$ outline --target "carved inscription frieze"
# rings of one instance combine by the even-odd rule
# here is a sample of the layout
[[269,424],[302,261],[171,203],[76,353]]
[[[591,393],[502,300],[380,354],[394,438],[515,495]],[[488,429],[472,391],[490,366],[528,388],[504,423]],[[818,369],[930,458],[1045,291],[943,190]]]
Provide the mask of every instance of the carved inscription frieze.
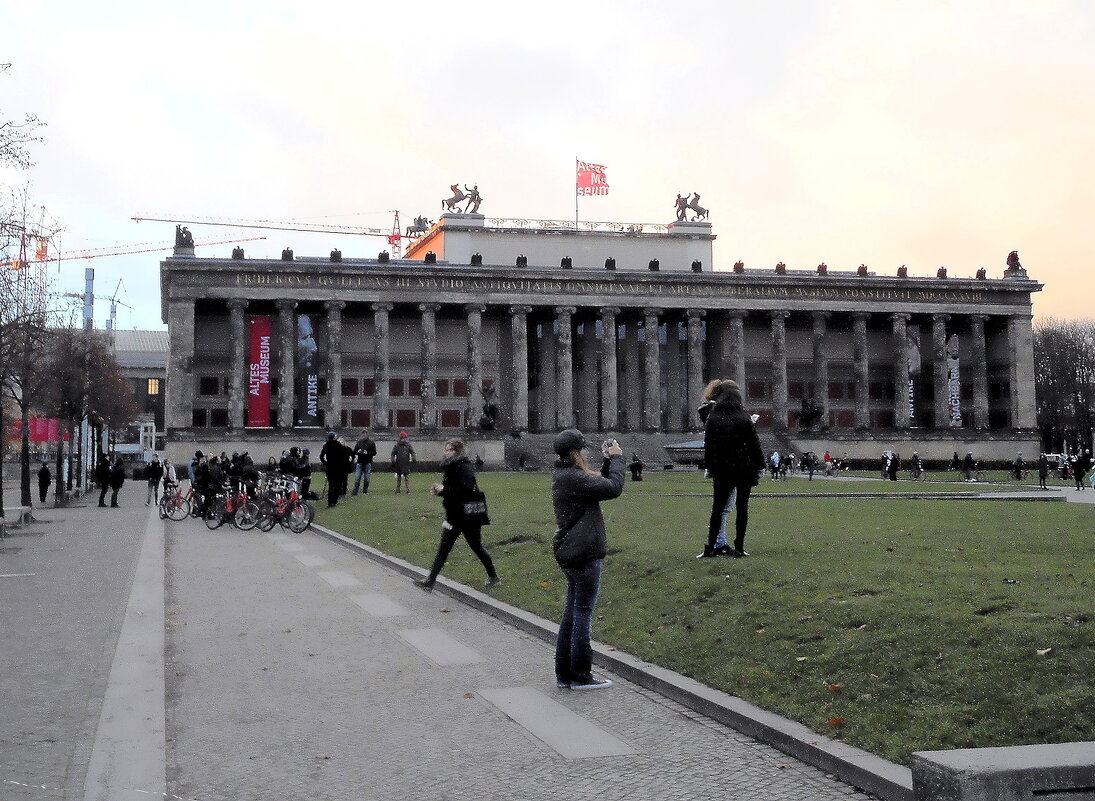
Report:
[[[941,303],[988,303],[1029,304],[1029,294],[1024,292],[921,286],[866,286],[802,284],[770,284],[709,281],[703,282],[603,280],[562,278],[484,277],[348,274],[313,274],[240,271],[222,275],[226,284],[234,288],[282,288],[289,290],[443,291],[476,295],[486,293],[511,293],[516,295],[652,297],[663,298],[751,299],[796,302],[823,301]],[[188,276],[182,284],[210,286],[212,275]]]

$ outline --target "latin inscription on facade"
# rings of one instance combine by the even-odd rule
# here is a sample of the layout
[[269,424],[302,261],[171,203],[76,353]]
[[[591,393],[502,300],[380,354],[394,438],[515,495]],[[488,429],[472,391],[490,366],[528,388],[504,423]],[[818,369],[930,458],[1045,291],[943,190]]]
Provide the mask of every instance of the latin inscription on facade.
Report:
[[571,295],[726,298],[749,298],[781,300],[952,302],[982,303],[989,300],[988,293],[976,290],[890,287],[810,286],[656,282],[547,279],[366,275],[319,275],[250,273],[235,273],[235,285],[242,287],[281,287],[288,288],[372,290],[445,290],[470,293],[501,292],[544,294],[548,296]]

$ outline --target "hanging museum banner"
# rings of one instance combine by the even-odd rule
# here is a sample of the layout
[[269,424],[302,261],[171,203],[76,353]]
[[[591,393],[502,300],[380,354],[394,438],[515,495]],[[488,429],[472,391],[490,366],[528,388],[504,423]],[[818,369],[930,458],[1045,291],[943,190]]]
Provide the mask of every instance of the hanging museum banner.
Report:
[[908,363],[908,381],[907,396],[910,426],[917,427],[915,408],[915,396],[916,382],[919,378],[921,371],[921,358],[920,345],[921,337],[919,327],[910,325],[906,330],[906,355]]
[[268,315],[251,315],[247,317],[249,349],[248,391],[246,419],[246,427],[270,427],[271,367],[272,318]]
[[959,365],[959,349],[958,338],[956,334],[952,334],[946,344],[946,360],[948,375],[948,398],[950,414],[949,427],[962,427],[960,374]]
[[312,315],[302,314],[297,316],[297,330],[295,354],[295,371],[296,397],[294,426],[321,426],[319,412],[319,381],[320,369],[318,320]]

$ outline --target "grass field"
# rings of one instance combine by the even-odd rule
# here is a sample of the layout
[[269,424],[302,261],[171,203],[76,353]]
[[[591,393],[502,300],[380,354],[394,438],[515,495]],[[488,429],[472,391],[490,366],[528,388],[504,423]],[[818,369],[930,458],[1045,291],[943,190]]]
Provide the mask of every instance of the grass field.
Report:
[[[1095,740],[1095,650],[1092,634],[1095,598],[1095,507],[1060,503],[944,500],[764,497],[772,492],[914,488],[968,491],[971,485],[898,482],[763,481],[750,508],[749,559],[693,559],[705,540],[710,486],[699,473],[670,472],[627,484],[623,498],[604,504],[610,544],[594,637],[649,661],[660,664],[885,757],[907,764],[913,750]],[[483,534],[505,583],[492,594],[552,620],[561,614],[564,581],[549,552],[553,528],[549,474],[482,473],[494,523]],[[318,522],[419,565],[428,566],[437,544],[441,502],[427,493],[432,474],[415,475],[415,495],[394,495],[391,475],[375,476],[372,492],[328,509],[318,503]],[[444,572],[449,578],[480,587],[484,571],[464,544],[457,545]],[[545,664],[543,681],[550,681],[551,665]]]

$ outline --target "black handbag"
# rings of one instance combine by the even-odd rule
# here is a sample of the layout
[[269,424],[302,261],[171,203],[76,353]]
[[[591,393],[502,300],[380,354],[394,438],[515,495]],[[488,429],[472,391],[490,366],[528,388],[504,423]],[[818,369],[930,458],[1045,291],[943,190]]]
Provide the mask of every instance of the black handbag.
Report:
[[464,520],[466,524],[476,526],[486,526],[491,524],[485,494],[480,490],[476,481],[473,490],[468,493],[463,503]]

